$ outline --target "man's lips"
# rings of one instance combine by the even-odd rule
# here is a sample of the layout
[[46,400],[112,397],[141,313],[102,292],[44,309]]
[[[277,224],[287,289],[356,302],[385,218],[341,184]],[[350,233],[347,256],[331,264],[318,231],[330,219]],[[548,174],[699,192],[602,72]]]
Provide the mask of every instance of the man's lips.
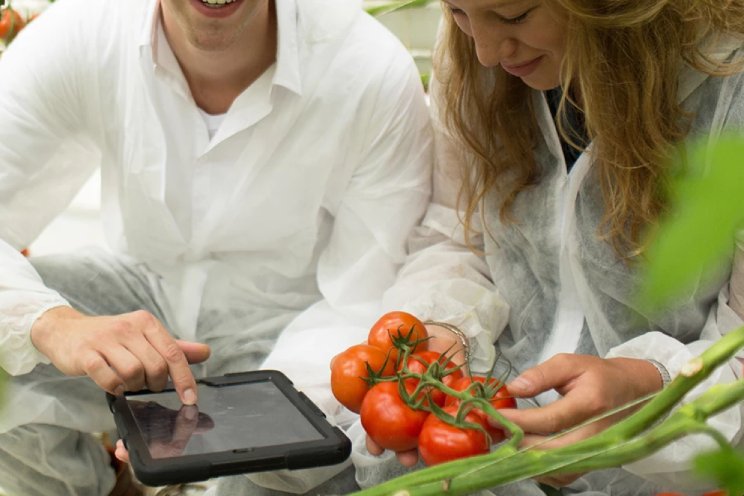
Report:
[[209,17],[226,17],[232,15],[239,7],[243,0],[235,0],[231,2],[222,4],[210,4],[201,0],[191,0],[191,2],[200,13]]

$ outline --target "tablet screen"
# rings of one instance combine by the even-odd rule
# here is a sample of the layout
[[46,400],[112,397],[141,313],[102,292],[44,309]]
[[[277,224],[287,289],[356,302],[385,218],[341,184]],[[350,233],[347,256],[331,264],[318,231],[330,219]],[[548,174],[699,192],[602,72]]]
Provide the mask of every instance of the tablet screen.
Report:
[[323,436],[272,382],[260,381],[222,387],[215,387],[199,384],[197,406],[183,406],[174,391],[128,396],[127,402],[153,459],[237,450],[247,450],[268,446],[322,440]]

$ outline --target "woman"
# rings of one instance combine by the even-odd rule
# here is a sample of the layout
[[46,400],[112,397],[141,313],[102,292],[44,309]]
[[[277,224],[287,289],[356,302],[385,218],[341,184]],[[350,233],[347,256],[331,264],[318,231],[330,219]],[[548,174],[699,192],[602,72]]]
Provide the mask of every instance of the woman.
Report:
[[[700,284],[683,295],[676,309],[661,315],[645,315],[637,304],[638,264],[644,253],[643,234],[666,210],[663,192],[686,139],[744,127],[744,78],[741,74],[744,30],[744,0],[444,0],[445,14],[432,91],[438,158],[434,199],[422,231],[430,237],[452,235],[457,210],[464,214],[464,238],[484,254],[482,261],[474,259],[467,272],[462,251],[449,270],[442,266],[443,252],[453,253],[453,239],[431,244],[412,255],[389,299],[390,305],[412,297],[413,281],[419,294],[406,308],[421,317],[463,323],[475,355],[487,358],[482,336],[497,338],[497,348],[520,374],[508,385],[515,397],[536,397],[537,407],[503,412],[526,431],[529,444],[659,389],[691,358],[743,321],[728,306],[728,272],[700,278]],[[688,474],[690,456],[707,445],[699,438],[684,440],[627,469],[544,480],[554,486],[570,484],[575,494],[652,494],[659,487],[706,488]],[[472,314],[482,315],[484,296],[496,290],[510,306],[508,324],[501,334],[486,321],[473,326]],[[623,412],[552,441],[550,445],[568,444],[593,434],[628,414]],[[741,437],[741,409],[732,409],[713,422],[732,441]],[[466,301],[452,289],[458,278],[476,282],[478,271],[489,276],[493,287],[479,280],[480,296],[471,286]],[[741,366],[718,370],[707,383],[730,381],[741,374]],[[438,282],[420,294],[430,273]],[[406,465],[416,460],[408,454],[398,454]],[[370,453],[380,453],[374,443],[368,443]]]

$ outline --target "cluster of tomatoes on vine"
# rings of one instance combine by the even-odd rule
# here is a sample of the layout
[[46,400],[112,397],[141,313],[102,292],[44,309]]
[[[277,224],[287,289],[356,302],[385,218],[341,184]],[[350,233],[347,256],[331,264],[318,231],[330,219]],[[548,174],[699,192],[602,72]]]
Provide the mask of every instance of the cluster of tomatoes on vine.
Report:
[[380,447],[398,452],[416,449],[425,464],[430,465],[489,452],[492,444],[502,441],[505,435],[501,428],[493,426],[489,420],[497,409],[516,408],[516,403],[500,380],[494,377],[469,374],[465,364],[455,364],[449,352],[440,353],[426,349],[430,338],[424,324],[417,317],[405,312],[395,311],[384,314],[370,329],[366,343],[354,345],[334,357],[331,362],[331,383],[333,394],[342,405],[360,415],[361,422],[368,436]]
[[0,39],[5,45],[9,44],[22,29],[30,22],[38,16],[38,13],[31,15],[27,18],[24,18],[24,16],[12,7],[9,2],[6,2],[7,5],[0,10]]

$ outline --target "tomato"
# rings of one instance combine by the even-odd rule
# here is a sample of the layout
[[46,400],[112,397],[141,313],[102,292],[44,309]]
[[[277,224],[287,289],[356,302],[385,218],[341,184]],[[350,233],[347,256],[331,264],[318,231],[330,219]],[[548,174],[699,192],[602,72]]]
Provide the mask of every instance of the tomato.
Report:
[[395,371],[394,361],[387,357],[387,353],[375,347],[364,344],[352,346],[332,359],[331,364],[331,388],[334,395],[339,402],[353,412],[359,413],[363,399],[371,386],[367,380],[370,375],[370,369],[377,374],[391,376]]
[[[487,382],[484,376],[473,375],[463,377],[453,384],[452,388],[458,391],[464,391],[476,381],[484,385],[484,394],[491,399],[488,400],[495,409],[516,408],[516,401],[511,395],[503,384],[498,379],[491,377]],[[486,421],[486,429],[494,443],[503,440],[505,436],[503,429],[491,425],[488,421],[488,415],[483,411],[479,409],[473,409],[473,412],[483,417]],[[446,398],[445,405],[459,405],[459,399],[450,396]],[[478,394],[476,387],[472,387],[470,391],[474,396]]]
[[9,43],[25,25],[25,22],[23,18],[18,12],[8,6],[7,8],[3,9],[0,15],[0,37],[5,43]]
[[414,410],[405,403],[399,394],[397,381],[379,383],[372,387],[366,395],[362,403],[360,414],[361,423],[369,437],[382,448],[398,451],[405,451],[413,449],[417,446],[419,433],[429,413],[422,410]]
[[[458,369],[457,365],[447,359],[447,357],[437,352],[425,350],[419,351],[409,356],[406,366],[410,372],[424,374],[432,363],[439,362],[440,366],[439,370],[441,373],[434,377],[440,380],[446,386],[453,387],[454,383],[463,377],[462,369]],[[439,406],[443,406],[447,395],[441,390],[431,387],[426,392],[422,391],[422,395],[428,393],[433,402]],[[412,378],[404,379],[406,389],[409,393],[413,392],[418,384],[418,379]]]
[[[418,446],[419,454],[426,465],[433,465],[461,458],[487,453],[489,449],[489,443],[484,432],[476,429],[460,428],[449,424],[432,414],[426,420],[419,435]],[[470,411],[465,417],[465,421],[487,428],[485,417]],[[457,405],[451,405],[444,408],[444,411],[454,416],[457,414]]]
[[[401,341],[411,343],[427,338],[428,334],[424,325],[418,318],[408,313],[400,311],[392,311],[383,315],[371,328],[368,335],[368,344],[372,345],[384,350],[392,349],[393,358],[397,360],[397,350],[394,346],[394,342]],[[425,348],[425,342],[422,341],[413,346],[412,351]]]

